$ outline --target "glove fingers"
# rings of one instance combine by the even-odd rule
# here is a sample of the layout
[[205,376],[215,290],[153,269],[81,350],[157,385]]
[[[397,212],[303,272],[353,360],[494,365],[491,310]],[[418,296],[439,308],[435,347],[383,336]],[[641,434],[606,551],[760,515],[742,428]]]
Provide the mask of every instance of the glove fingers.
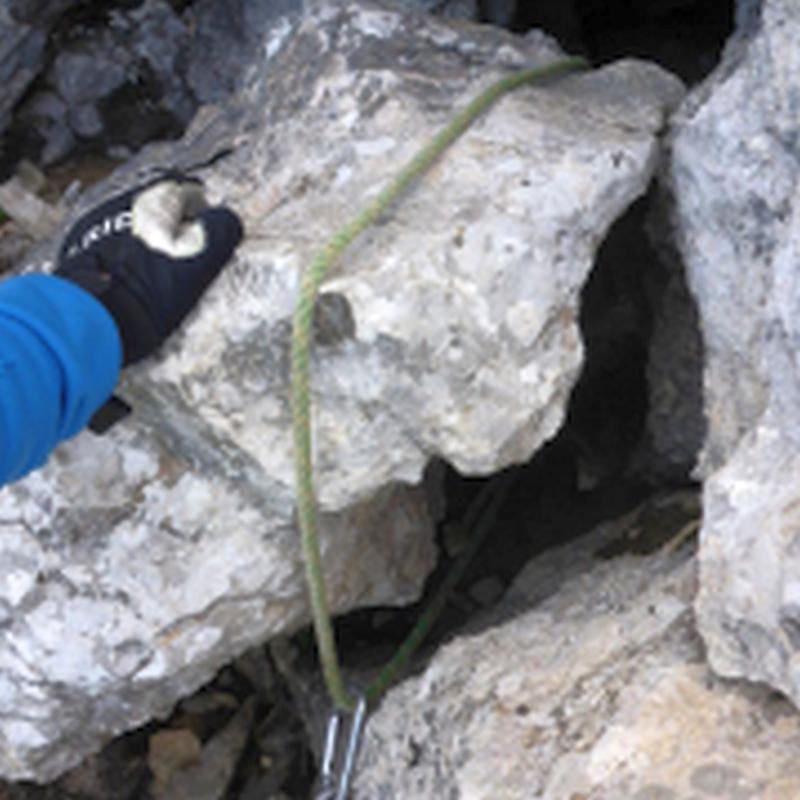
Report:
[[196,221],[203,226],[206,236],[206,245],[203,251],[187,261],[202,269],[212,268],[215,275],[229,259],[242,239],[244,232],[242,224],[238,216],[229,209],[222,207],[207,208],[196,216]]
[[157,316],[165,326],[163,332],[165,336],[179,325],[230,258],[243,236],[242,224],[236,214],[225,208],[217,208],[204,210],[191,225],[202,229],[205,246],[201,252],[191,257],[166,260],[158,266],[157,272],[150,270],[151,294],[160,309]]
[[132,213],[132,234],[152,250],[176,259],[184,259],[200,254],[206,247],[206,236],[202,225],[195,220],[208,207],[201,186],[194,182],[162,181],[141,192],[134,201]]
[[66,235],[59,252],[59,260],[73,256],[90,248],[100,247],[105,250],[112,250],[117,244],[108,238],[115,234],[124,234],[130,231],[135,216],[132,208],[139,200],[143,194],[147,194],[160,185],[169,184],[175,189],[180,199],[179,206],[185,210],[186,217],[193,217],[207,207],[202,198],[203,185],[200,179],[171,170],[164,170],[161,174],[142,186],[127,190],[113,196],[96,208],[86,213],[77,221]]

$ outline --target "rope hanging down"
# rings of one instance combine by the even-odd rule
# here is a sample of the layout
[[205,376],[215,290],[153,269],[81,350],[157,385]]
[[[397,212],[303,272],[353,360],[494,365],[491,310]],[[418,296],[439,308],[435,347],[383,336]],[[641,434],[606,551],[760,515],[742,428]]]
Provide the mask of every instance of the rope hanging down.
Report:
[[[524,70],[501,79],[487,88],[467,105],[407,163],[392,182],[356,217],[337,231],[318,253],[302,276],[300,291],[293,318],[290,388],[292,411],[297,514],[301,537],[301,545],[316,640],[327,688],[335,707],[349,711],[355,703],[345,689],[339,664],[325,588],[317,528],[317,505],[313,478],[309,375],[309,365],[314,307],[320,286],[332,266],[353,241],[382,215],[413,182],[425,172],[446,149],[484,112],[503,96],[520,87],[588,67],[582,58],[568,58],[551,64]],[[371,700],[375,700],[403,668],[431,625],[447,594],[439,593],[420,621],[398,653],[390,662],[367,693]],[[448,586],[456,582],[451,579],[446,582]]]

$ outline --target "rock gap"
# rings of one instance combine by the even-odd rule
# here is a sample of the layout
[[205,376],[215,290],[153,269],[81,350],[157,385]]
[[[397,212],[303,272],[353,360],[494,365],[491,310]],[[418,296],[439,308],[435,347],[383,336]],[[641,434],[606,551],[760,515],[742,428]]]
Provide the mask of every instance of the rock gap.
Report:
[[566,50],[585,54],[593,63],[600,64],[626,57],[637,57],[650,60],[671,71],[690,84],[698,82],[712,70],[718,61],[721,50],[734,28],[734,1],[711,3],[702,0],[655,0],[645,3],[634,0],[573,0],[561,3],[510,3],[504,0],[482,0],[480,6],[482,19],[487,22],[501,22],[520,34],[539,27],[555,37]]
[[[680,459],[659,451],[648,428],[651,386],[647,376],[660,373],[651,362],[653,337],[662,303],[666,285],[671,281],[679,283],[686,303],[691,303],[679,265],[667,271],[648,236],[647,223],[657,199],[653,188],[615,221],[598,251],[596,262],[583,288],[579,323],[585,346],[585,363],[571,395],[566,417],[559,432],[526,463],[515,467],[517,477],[488,537],[431,638],[432,645],[499,601],[524,565],[548,549],[568,543],[608,520],[618,518],[654,494],[693,484],[690,473],[697,450],[683,448]],[[390,651],[413,626],[428,598],[450,570],[468,532],[459,530],[459,523],[478,492],[492,477],[468,477],[443,463],[431,466],[436,481],[443,468],[444,515],[439,528],[440,560],[419,603],[404,609],[369,609],[353,612],[337,620],[341,649],[360,662],[359,652],[375,654],[376,648]],[[684,365],[700,391],[701,363],[700,358]],[[701,415],[700,405],[685,412]],[[688,335],[699,340],[697,328]],[[699,448],[700,435],[692,441]]]
[[[565,421],[558,435],[518,469],[520,475],[496,523],[497,533],[483,549],[438,628],[442,632],[455,628],[500,597],[519,569],[539,553],[580,536],[605,519],[621,515],[657,491],[692,484],[691,469],[703,436],[700,335],[695,311],[680,264],[668,245],[656,248],[649,236],[663,237],[662,199],[653,187],[615,222],[598,252],[595,265],[583,290],[580,323],[586,350],[584,369],[574,388]],[[734,2],[711,4],[689,0],[665,0],[644,5],[624,0],[577,0],[557,5],[483,1],[480,5],[481,21],[501,24],[520,34],[539,27],[554,36],[565,49],[586,53],[595,64],[632,56],[652,60],[693,84],[703,79],[716,65],[726,41],[734,29]],[[398,640],[418,616],[420,604],[408,610],[358,611],[338,621],[343,650]],[[650,409],[650,393],[662,390],[659,372],[673,368],[675,359],[682,359],[683,385],[689,384],[688,398],[675,417],[686,439],[666,445],[653,442],[663,432],[648,430],[648,413],[663,414],[663,409]],[[437,585],[453,560],[448,555],[448,533],[486,479],[463,476],[446,465],[445,502],[447,510],[439,535],[444,557],[428,585]],[[670,315],[675,315],[675,336],[683,342],[665,356],[664,339],[670,337]]]

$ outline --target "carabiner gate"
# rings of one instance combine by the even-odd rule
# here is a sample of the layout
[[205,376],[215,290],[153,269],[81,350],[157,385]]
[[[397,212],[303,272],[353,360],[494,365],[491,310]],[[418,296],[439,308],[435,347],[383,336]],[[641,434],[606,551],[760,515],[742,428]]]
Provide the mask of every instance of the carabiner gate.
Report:
[[[319,786],[313,800],[348,800],[349,793],[367,714],[367,700],[365,694],[359,694],[350,721],[349,729],[342,730],[347,713],[335,709],[329,717],[321,766]],[[342,738],[347,737],[343,744]]]

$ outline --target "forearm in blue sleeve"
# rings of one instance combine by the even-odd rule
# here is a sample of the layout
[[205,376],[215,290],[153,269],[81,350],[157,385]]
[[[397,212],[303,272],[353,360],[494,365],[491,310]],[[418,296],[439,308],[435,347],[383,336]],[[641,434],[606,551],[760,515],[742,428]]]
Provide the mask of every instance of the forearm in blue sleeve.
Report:
[[0,282],[0,485],[13,481],[42,465],[53,448],[85,427],[93,414],[110,396],[117,381],[122,361],[121,341],[114,321],[103,305],[87,292],[70,282],[51,275],[35,274],[11,278]]

